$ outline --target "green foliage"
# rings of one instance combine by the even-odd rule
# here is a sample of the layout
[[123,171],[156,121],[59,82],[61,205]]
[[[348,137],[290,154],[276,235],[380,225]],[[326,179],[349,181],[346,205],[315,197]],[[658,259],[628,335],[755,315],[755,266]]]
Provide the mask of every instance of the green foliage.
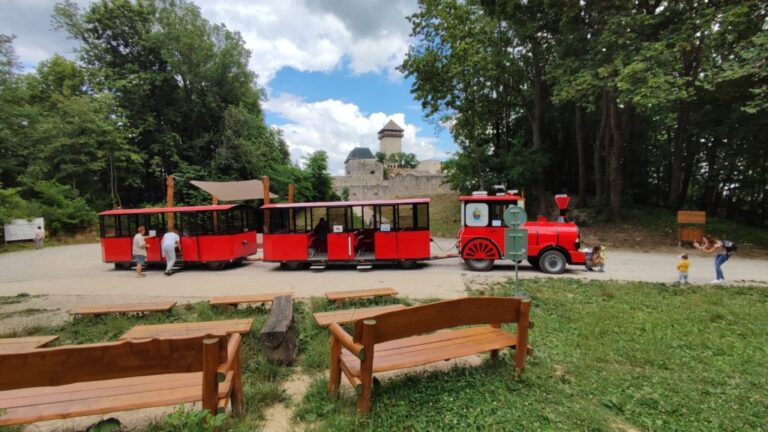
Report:
[[[448,371],[418,372],[387,379],[374,392],[373,409],[369,417],[356,416],[354,395],[346,391],[338,402],[327,396],[325,377],[315,380],[294,415],[300,420],[312,423],[316,431],[422,430],[427,431],[493,430],[498,431],[581,430],[759,430],[768,414],[765,404],[755,402],[755,398],[768,383],[763,367],[768,337],[765,332],[768,292],[761,287],[731,287],[725,290],[707,286],[681,287],[663,284],[602,282],[558,278],[521,280],[521,290],[533,300],[532,320],[536,323],[529,336],[535,354],[528,359],[523,376],[515,377],[511,352],[502,352],[500,362],[484,361],[480,366],[456,367]],[[512,280],[470,294],[507,296],[517,294]]]
[[165,416],[160,424],[151,426],[147,431],[154,432],[212,432],[221,427],[224,423],[226,418],[226,414],[218,414],[214,416],[206,410],[188,410],[181,404],[174,412]]
[[54,235],[67,232],[77,232],[87,229],[95,224],[96,214],[88,205],[86,201],[72,187],[60,184],[55,181],[36,181],[27,186],[22,194],[29,199],[29,215],[45,217],[47,230]]
[[341,199],[332,189],[332,180],[328,170],[327,164],[328,158],[326,151],[317,151],[309,155],[305,160],[305,171],[308,177],[308,181],[311,189],[311,201],[336,201]]
[[[381,163],[393,165],[398,168],[415,168],[418,166],[419,162],[415,154],[411,153],[406,153],[400,152],[391,154],[385,157],[385,161]],[[378,157],[380,151],[377,155],[377,161]]]

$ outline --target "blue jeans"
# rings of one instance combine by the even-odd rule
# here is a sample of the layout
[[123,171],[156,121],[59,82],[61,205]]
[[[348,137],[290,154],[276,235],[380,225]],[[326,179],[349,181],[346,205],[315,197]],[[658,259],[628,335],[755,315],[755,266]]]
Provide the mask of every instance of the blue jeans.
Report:
[[721,254],[723,255],[716,255],[715,259],[715,263],[716,279],[720,280],[724,280],[724,277],[722,269],[722,265],[729,259],[729,255],[725,254]]

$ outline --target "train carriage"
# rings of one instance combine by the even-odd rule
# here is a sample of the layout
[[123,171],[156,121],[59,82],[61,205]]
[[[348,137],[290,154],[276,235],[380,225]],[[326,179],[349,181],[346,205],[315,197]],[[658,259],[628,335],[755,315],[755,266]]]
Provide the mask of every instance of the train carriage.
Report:
[[116,268],[129,268],[132,264],[132,239],[140,225],[146,227],[147,263],[154,264],[165,263],[161,256],[160,241],[167,228],[170,216],[180,236],[181,250],[178,260],[181,264],[199,263],[204,264],[213,269],[220,269],[226,264],[244,260],[257,252],[257,229],[260,219],[255,208],[248,205],[214,205],[206,206],[108,210],[99,214],[100,234],[103,263],[114,263]]
[[381,200],[346,202],[285,203],[264,205],[261,209],[270,214],[264,218],[269,220],[269,230],[263,235],[263,259],[267,262],[279,262],[283,266],[295,270],[309,264],[323,266],[329,263],[356,263],[363,266],[383,262],[397,263],[406,268],[414,267],[417,262],[430,259],[429,198],[418,199]]

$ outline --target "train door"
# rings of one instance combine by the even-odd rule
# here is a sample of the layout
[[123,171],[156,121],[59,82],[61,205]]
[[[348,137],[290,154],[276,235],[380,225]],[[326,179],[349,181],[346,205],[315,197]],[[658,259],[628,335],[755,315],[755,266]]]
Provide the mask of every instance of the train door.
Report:
[[354,258],[355,233],[348,230],[346,224],[348,208],[331,207],[327,209],[327,216],[328,226],[330,231],[327,235],[328,257],[329,260],[350,260]]

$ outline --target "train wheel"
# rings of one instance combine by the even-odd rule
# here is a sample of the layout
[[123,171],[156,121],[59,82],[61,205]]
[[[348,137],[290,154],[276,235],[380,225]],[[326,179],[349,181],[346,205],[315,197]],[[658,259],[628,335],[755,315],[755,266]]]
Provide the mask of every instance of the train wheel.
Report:
[[400,266],[402,269],[409,270],[415,268],[417,264],[417,261],[413,260],[403,260],[405,261],[400,261]]
[[490,241],[486,239],[474,239],[467,243],[463,249],[462,253],[462,257],[469,268],[475,271],[488,271],[493,265],[495,260],[500,258],[499,252],[495,245]]
[[223,269],[225,264],[224,262],[210,262],[206,264],[206,265],[209,270],[218,271]]
[[553,274],[560,274],[564,272],[566,267],[566,260],[564,255],[560,252],[556,250],[549,250],[540,256],[540,268],[544,273]]
[[303,268],[304,264],[303,262],[297,261],[286,261],[288,262],[281,263],[281,267],[288,270],[299,270]]
[[128,262],[117,262],[119,263],[114,263],[114,268],[117,270],[130,270],[132,266],[132,263]]

